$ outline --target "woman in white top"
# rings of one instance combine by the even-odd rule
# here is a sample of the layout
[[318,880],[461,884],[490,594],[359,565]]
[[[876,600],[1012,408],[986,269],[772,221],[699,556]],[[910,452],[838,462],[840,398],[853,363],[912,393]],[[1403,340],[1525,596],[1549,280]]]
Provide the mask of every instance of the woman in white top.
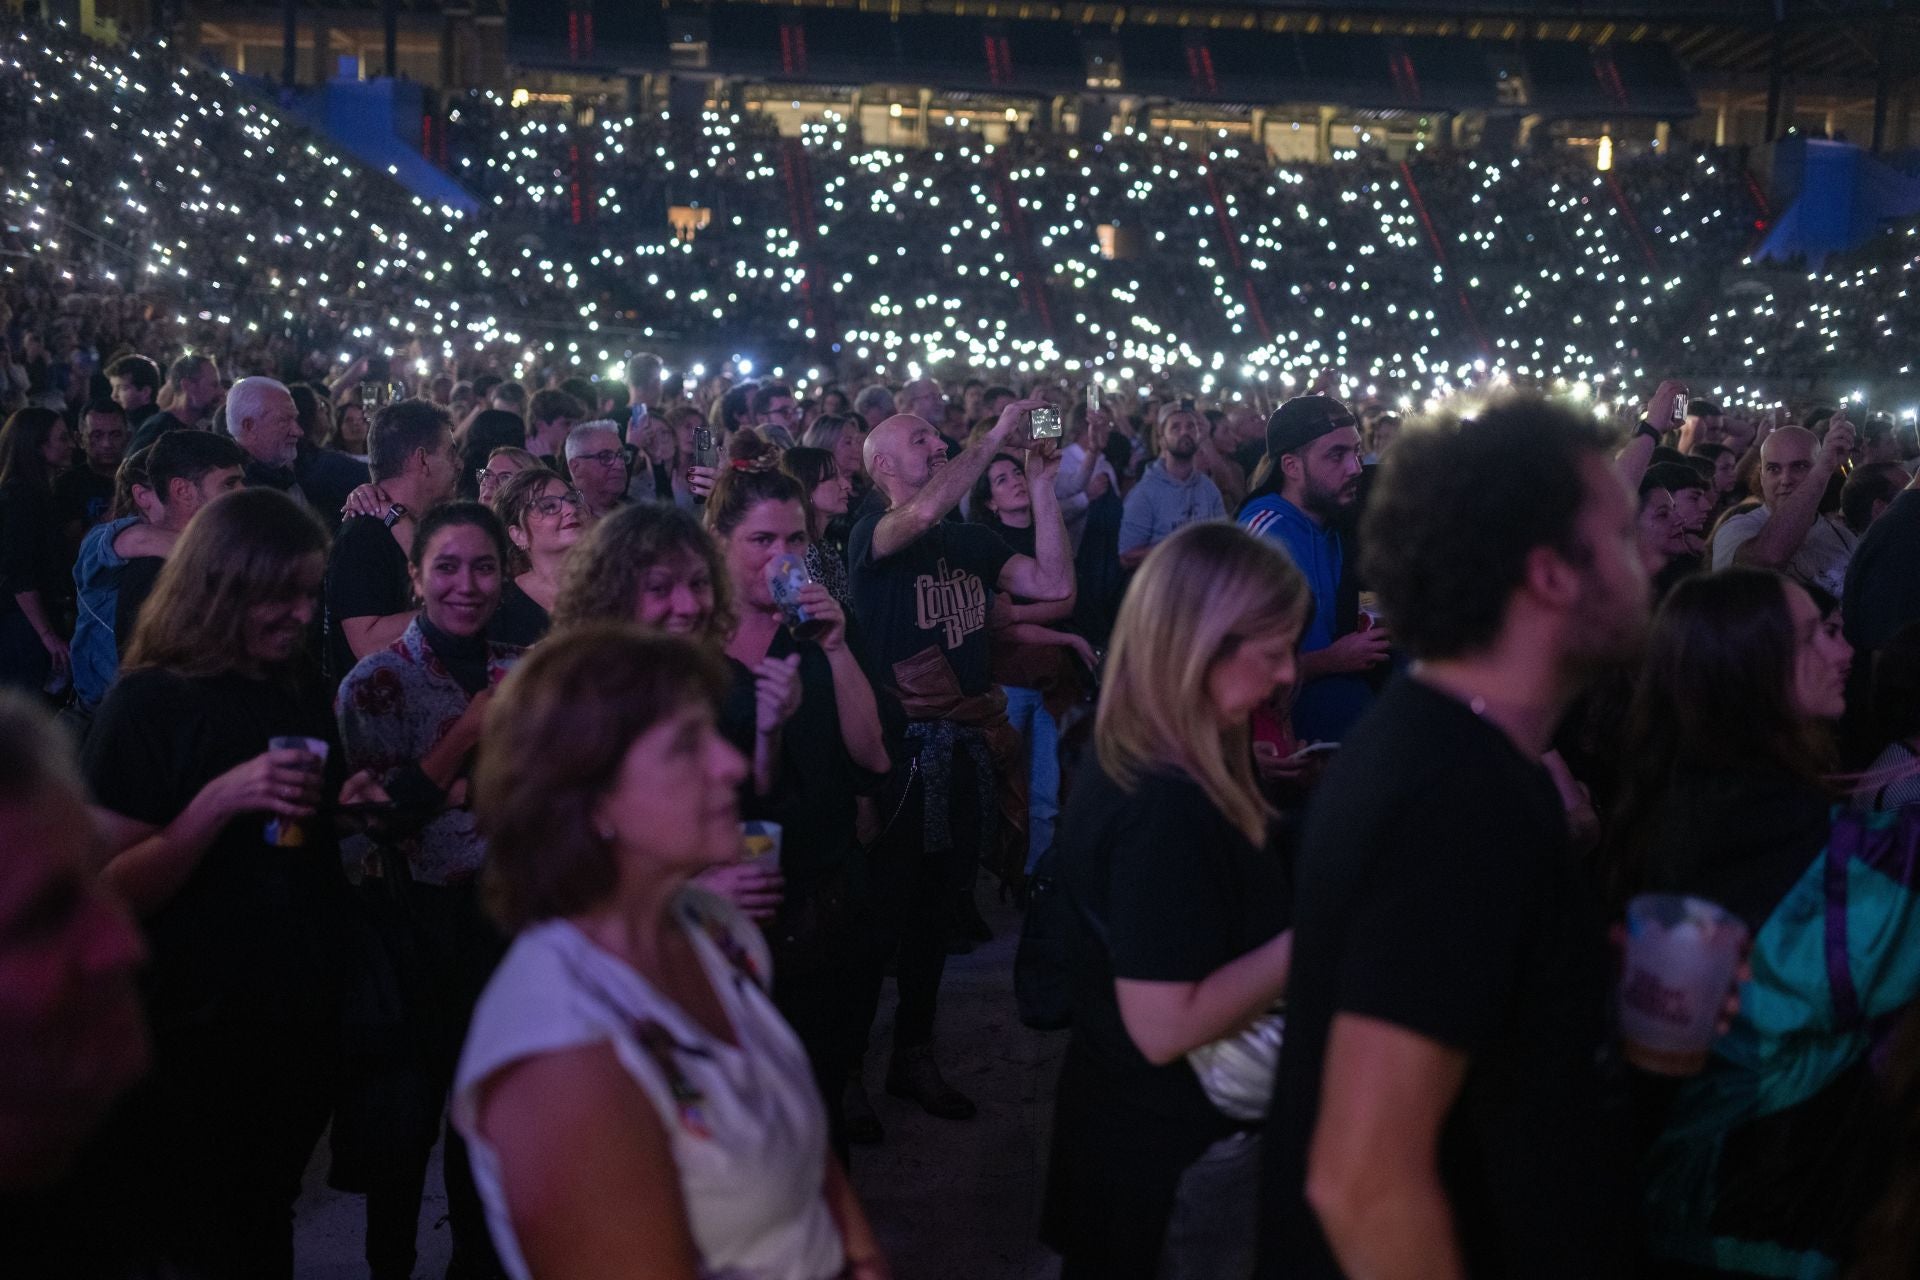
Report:
[[715,730],[715,708],[726,678],[714,659],[687,641],[619,624],[588,624],[545,640],[498,690],[487,718],[473,792],[491,853],[486,873],[490,906],[517,938],[476,1009],[455,1086],[454,1120],[469,1141],[475,1176],[502,1262],[517,1280],[578,1280],[641,1276],[666,1280],[887,1280],[890,1274],[844,1173],[828,1152],[825,1114],[800,1044],[770,1003],[767,953],[758,932],[726,902],[688,885],[698,872],[737,858],[740,838],[735,797],[747,763]]

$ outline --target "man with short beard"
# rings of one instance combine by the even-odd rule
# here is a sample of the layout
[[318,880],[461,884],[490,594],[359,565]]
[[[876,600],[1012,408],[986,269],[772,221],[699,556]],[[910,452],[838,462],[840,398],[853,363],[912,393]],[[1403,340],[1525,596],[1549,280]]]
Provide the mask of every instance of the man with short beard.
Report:
[[1225,517],[1224,501],[1217,485],[1197,468],[1200,435],[1208,424],[1196,410],[1175,406],[1166,412],[1159,427],[1160,455],[1125,499],[1118,541],[1121,565],[1130,569],[1141,563],[1151,549],[1188,523]]
[[1565,803],[1541,761],[1568,706],[1599,669],[1634,655],[1647,622],[1649,593],[1631,496],[1614,465],[1612,439],[1588,414],[1518,398],[1408,434],[1385,464],[1364,520],[1365,568],[1417,665],[1385,691],[1325,771],[1300,838],[1292,872],[1294,946],[1285,1040],[1262,1149],[1266,1168],[1260,1279],[1507,1277],[1603,1280],[1629,1273],[1633,1191],[1627,1129],[1606,1102],[1612,963],[1600,906],[1569,843]]
[[1292,711],[1293,728],[1303,741],[1340,741],[1373,701],[1373,687],[1365,676],[1388,660],[1390,634],[1383,625],[1362,626],[1358,605],[1357,559],[1346,515],[1358,499],[1362,470],[1359,429],[1352,411],[1331,396],[1310,395],[1291,399],[1274,412],[1268,424],[1265,475],[1237,517],[1249,531],[1279,541],[1308,580],[1316,608],[1300,640],[1298,691]]
[[152,415],[140,423],[127,447],[129,454],[147,447],[167,431],[198,428],[209,420],[225,393],[216,363],[212,357],[200,355],[185,355],[173,362],[168,375],[168,387],[172,392],[170,408]]

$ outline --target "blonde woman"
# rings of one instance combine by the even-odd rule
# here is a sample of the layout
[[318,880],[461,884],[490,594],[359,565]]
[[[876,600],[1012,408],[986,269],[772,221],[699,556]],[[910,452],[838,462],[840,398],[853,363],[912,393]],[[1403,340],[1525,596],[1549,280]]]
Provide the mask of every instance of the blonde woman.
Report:
[[1248,725],[1252,711],[1295,676],[1295,647],[1311,600],[1303,577],[1278,548],[1223,522],[1181,529],[1147,556],[1119,612],[1096,720],[1094,766],[1079,777],[1059,827],[1057,877],[1082,925],[1072,947],[1073,1031],[1060,1083],[1042,1238],[1065,1258],[1062,1280],[1203,1276],[1225,1279],[1251,1274],[1258,1165],[1257,1128],[1229,1118],[1210,1102],[1186,1055],[1240,1031],[1273,1005],[1286,986],[1292,953],[1285,865],[1269,844],[1271,814],[1257,786]]

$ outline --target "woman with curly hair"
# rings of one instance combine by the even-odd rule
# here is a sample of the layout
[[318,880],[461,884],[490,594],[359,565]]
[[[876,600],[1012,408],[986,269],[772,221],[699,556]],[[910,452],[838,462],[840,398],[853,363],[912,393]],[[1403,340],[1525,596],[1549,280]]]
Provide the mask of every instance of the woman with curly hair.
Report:
[[[683,509],[662,504],[641,503],[619,508],[593,527],[570,553],[553,613],[553,636],[589,623],[619,621],[684,637],[720,658],[736,625],[730,576],[713,538]],[[745,696],[737,696],[740,674],[721,708],[720,731],[751,763],[741,802],[773,796],[776,785],[785,725],[799,704],[798,656],[765,659],[745,676]],[[740,865],[709,874],[702,882],[728,896],[755,918],[770,919],[782,899],[779,871]]]

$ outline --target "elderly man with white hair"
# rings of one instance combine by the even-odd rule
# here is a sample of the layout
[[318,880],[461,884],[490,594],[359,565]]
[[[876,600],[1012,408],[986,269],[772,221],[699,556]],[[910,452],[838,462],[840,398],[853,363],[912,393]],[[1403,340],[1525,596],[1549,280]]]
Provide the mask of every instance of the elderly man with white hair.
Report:
[[573,484],[585,503],[584,519],[590,525],[627,501],[629,475],[627,455],[621,444],[619,424],[603,418],[577,425],[567,435],[564,448],[568,470]]
[[293,469],[303,434],[294,400],[286,386],[277,380],[259,376],[239,379],[228,393],[226,410],[228,431],[248,456],[242,472],[247,487],[273,487],[305,505],[312,505],[300,485]]

